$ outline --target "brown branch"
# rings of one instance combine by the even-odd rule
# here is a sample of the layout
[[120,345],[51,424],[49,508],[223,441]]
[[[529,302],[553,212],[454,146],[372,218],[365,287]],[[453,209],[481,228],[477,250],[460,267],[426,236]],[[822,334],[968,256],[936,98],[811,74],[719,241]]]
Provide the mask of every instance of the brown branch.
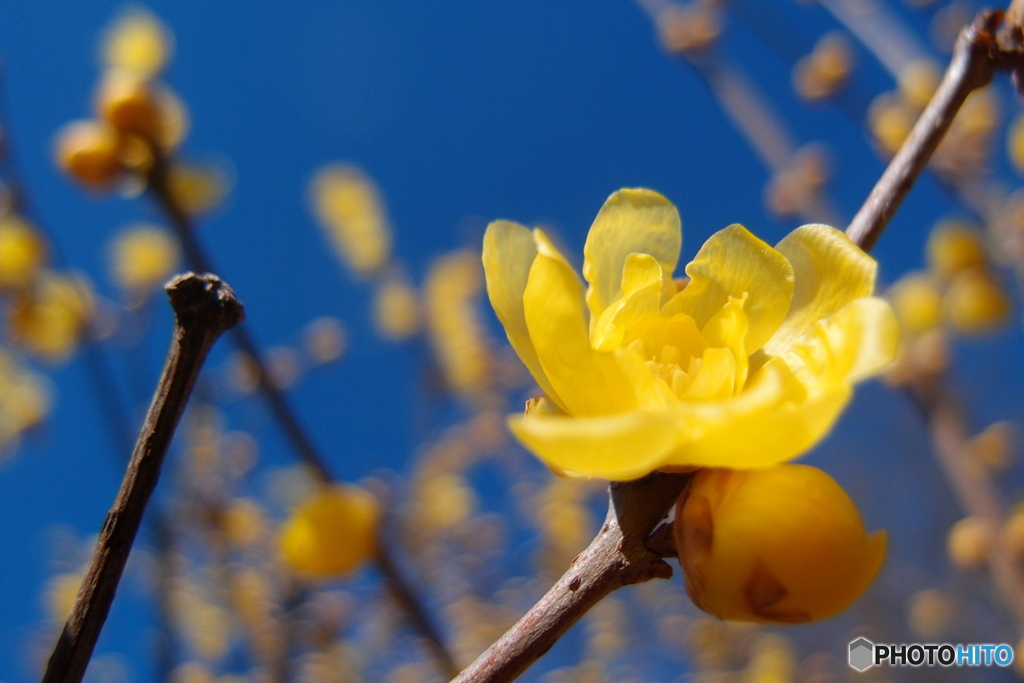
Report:
[[663,520],[690,480],[691,475],[655,473],[640,481],[611,484],[609,510],[601,530],[588,547],[573,562],[569,569],[549,591],[513,627],[455,679],[455,683],[499,683],[513,680],[550,649],[561,636],[601,599],[620,587],[659,578],[671,578],[672,568],[660,556],[647,548],[645,542],[658,523]]
[[110,607],[149,499],[157,483],[164,458],[207,353],[222,333],[239,323],[244,317],[243,307],[230,288],[215,276],[189,274],[173,279],[166,288],[176,319],[172,342],[159,383],[119,492],[101,530],[92,558],[69,617],[52,654],[43,678],[44,683],[77,682],[82,679]]
[[1005,54],[1000,51],[994,33],[1003,18],[1000,12],[980,14],[975,21],[961,33],[956,45],[952,60],[935,94],[913,128],[906,141],[891,162],[846,230],[847,235],[865,250],[871,249],[939,145],[961,107],[971,92],[989,84],[997,68],[1005,68]]

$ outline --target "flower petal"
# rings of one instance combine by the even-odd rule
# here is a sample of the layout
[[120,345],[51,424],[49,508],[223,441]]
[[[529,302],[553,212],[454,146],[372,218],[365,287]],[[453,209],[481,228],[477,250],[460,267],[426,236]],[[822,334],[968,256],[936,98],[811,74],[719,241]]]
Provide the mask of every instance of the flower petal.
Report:
[[836,313],[816,323],[802,336],[792,343],[781,358],[799,377],[802,383],[810,388],[827,390],[838,383],[853,383],[877,373],[895,358],[899,336],[899,325],[895,314],[888,302],[879,298],[865,297],[851,302]]
[[574,271],[541,230],[535,230],[534,236],[538,254],[531,267],[524,295],[524,315],[528,331],[544,373],[567,413],[579,417],[624,412],[638,407],[637,393],[626,372],[613,354],[593,350],[590,345],[581,284]]
[[606,351],[619,347],[627,331],[640,321],[658,314],[661,304],[662,283],[663,271],[661,266],[654,257],[646,254],[629,254],[626,259],[622,279],[622,297],[604,309],[597,323],[591,325],[591,345],[596,349]]
[[774,336],[765,346],[765,351],[772,355],[778,355],[817,322],[833,314],[855,299],[871,296],[874,286],[877,266],[875,262],[849,239],[844,233],[827,225],[811,224],[796,229],[777,244],[776,249],[789,260],[795,275],[795,286],[788,316]]
[[739,469],[768,466],[797,457],[811,447],[829,431],[853,392],[847,384],[840,384],[831,391],[810,395],[796,377],[780,361],[772,360],[759,370],[742,393],[730,399],[714,402],[682,402],[678,408],[680,441],[661,469],[700,466],[721,466]]
[[745,346],[751,352],[759,348],[769,340],[786,318],[793,289],[793,270],[784,257],[740,225],[733,225],[713,235],[705,242],[692,262],[686,266],[686,273],[692,280],[662,308],[663,315],[670,316],[680,312],[692,316],[701,328],[728,303],[730,296],[739,299],[747,295],[744,308],[750,323]]
[[557,416],[526,415],[509,418],[509,426],[519,440],[553,469],[569,476],[599,477],[614,480],[629,480],[644,476],[657,468],[675,442],[675,429],[671,415],[663,411],[636,410],[613,415],[581,418]]
[[502,324],[511,345],[543,391],[557,403],[559,399],[555,393],[543,370],[527,329],[523,300],[531,266],[537,254],[534,237],[528,228],[510,221],[495,221],[488,226],[483,239],[483,262],[488,296],[498,318]]
[[604,310],[620,297],[624,266],[628,255],[633,253],[650,254],[660,263],[666,276],[671,276],[677,264],[682,243],[681,223],[677,209],[662,194],[646,189],[623,189],[612,194],[604,204],[590,229],[584,249],[583,276],[590,283],[586,297],[591,313],[591,324],[595,325]]

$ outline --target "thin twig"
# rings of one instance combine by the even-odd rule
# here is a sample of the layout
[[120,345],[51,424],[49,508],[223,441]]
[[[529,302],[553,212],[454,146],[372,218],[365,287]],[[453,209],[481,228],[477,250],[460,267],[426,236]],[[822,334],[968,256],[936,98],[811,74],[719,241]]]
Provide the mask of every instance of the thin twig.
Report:
[[957,42],[951,62],[936,92],[916,123],[903,145],[891,162],[846,230],[847,235],[865,250],[871,249],[939,145],[967,97],[975,90],[985,86],[990,82],[997,68],[1002,66],[994,33],[1002,18],[1001,12],[982,14],[962,32]]
[[[258,346],[243,324],[231,330],[234,343],[250,356],[256,367],[260,391],[301,461],[308,465],[321,484],[330,484],[336,480],[284,394],[275,384],[266,366]],[[426,609],[411,586],[398,570],[385,545],[381,544],[376,560],[378,568],[412,627],[424,637],[440,669],[450,676],[459,670],[438,631],[433,625]],[[154,163],[149,172],[148,188],[168,218],[183,247],[187,259],[192,267],[202,270],[212,270],[212,262],[192,229],[192,221],[175,200],[168,181],[169,160],[154,147]]]
[[549,591],[513,627],[455,679],[454,683],[501,683],[513,680],[550,649],[560,637],[592,607],[609,594],[620,587],[659,578],[671,578],[672,568],[661,557],[646,547],[645,540],[669,511],[690,480],[691,475],[656,473],[640,481],[611,484],[608,514],[601,530],[588,547],[573,562],[569,569]]
[[43,679],[44,683],[77,682],[82,679],[112,602],[149,499],[157,483],[164,458],[206,355],[222,333],[239,323],[244,316],[243,307],[229,287],[215,276],[188,273],[169,282],[167,290],[176,319],[173,338],[164,369],[119,492],[101,530],[94,553],[71,612],[50,659]]

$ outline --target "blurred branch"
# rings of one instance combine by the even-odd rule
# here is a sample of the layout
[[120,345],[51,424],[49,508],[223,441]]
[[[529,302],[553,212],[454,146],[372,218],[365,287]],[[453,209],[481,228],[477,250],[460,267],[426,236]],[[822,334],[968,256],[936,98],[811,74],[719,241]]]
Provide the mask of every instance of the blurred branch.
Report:
[[572,563],[569,569],[547,593],[503,636],[482,654],[455,679],[455,683],[501,683],[513,680],[550,649],[560,637],[592,607],[616,589],[656,578],[671,578],[672,568],[660,556],[646,548],[645,541],[660,521],[664,519],[690,480],[691,475],[656,473],[638,481],[611,484],[609,488],[609,510],[601,530],[588,547]]
[[416,630],[424,636],[428,648],[445,675],[450,679],[459,673],[459,669],[445,646],[442,638],[428,617],[426,610],[422,607],[416,594],[402,575],[389,547],[385,531],[386,524],[382,521],[378,533],[377,551],[374,559],[378,568],[385,577],[391,596]]
[[[291,405],[272,379],[257,343],[243,324],[231,330],[232,339],[239,348],[251,357],[258,374],[258,387],[273,414],[302,461],[312,469],[321,481],[328,482],[335,480],[326,463],[312,442]],[[191,267],[204,272],[217,272],[192,229],[191,219],[179,205],[173,196],[168,175],[170,168],[169,160],[153,145],[154,160],[148,179],[148,187],[169,220],[183,247],[188,262]]]
[[928,58],[928,51],[919,41],[915,34],[905,31],[891,11],[885,4],[871,0],[819,0],[819,4],[852,33],[878,60],[896,80],[906,67],[913,62]]
[[[713,43],[690,49],[666,47],[671,54],[687,64],[703,81],[719,106],[749,145],[762,164],[771,174],[770,182],[778,181],[799,164],[801,151],[794,142],[784,122],[766,97],[738,66],[729,63],[715,52]],[[838,224],[837,212],[819,186],[800,197],[791,211],[808,221]],[[677,3],[661,0],[636,0],[658,30],[665,32],[664,23],[678,7]]]
[[[236,346],[249,355],[256,367],[260,391],[298,456],[312,471],[321,484],[330,484],[336,480],[306,431],[285,395],[274,383],[257,344],[244,325],[239,325],[230,331]],[[425,607],[419,600],[416,593],[400,572],[386,544],[380,543],[376,559],[377,566],[410,625],[424,637],[440,669],[448,675],[454,675],[458,669],[437,630],[432,624]],[[191,219],[174,198],[169,181],[170,160],[157,148],[152,146],[154,162],[149,172],[148,188],[169,220],[182,245],[190,265],[198,270],[213,271],[212,262],[193,230]]]
[[973,23],[962,32],[957,42],[951,62],[936,92],[916,123],[902,147],[893,159],[846,230],[847,235],[864,249],[870,250],[931,158],[970,93],[989,84],[997,68],[1008,68],[1011,63],[1020,59],[1018,51],[1003,51],[997,41],[994,32],[1003,19],[1000,11],[980,14]]
[[[969,440],[969,434],[959,407],[951,394],[943,388],[940,381],[918,381],[908,389],[926,417],[930,439],[937,458],[961,507],[967,514],[987,520],[996,534],[1004,527],[1006,516],[990,474],[982,464],[972,457]],[[990,545],[989,565],[994,585],[1003,607],[1010,611],[1016,622],[1019,633],[1024,633],[1024,575],[1006,544],[999,542],[998,537]]]
[[112,602],[149,499],[158,481],[163,461],[206,355],[223,332],[238,324],[244,316],[243,307],[229,287],[215,276],[190,274],[173,279],[166,289],[176,316],[173,339],[157,389],[117,497],[103,525],[88,569],[71,612],[50,659],[43,679],[44,683],[76,682],[82,679]]

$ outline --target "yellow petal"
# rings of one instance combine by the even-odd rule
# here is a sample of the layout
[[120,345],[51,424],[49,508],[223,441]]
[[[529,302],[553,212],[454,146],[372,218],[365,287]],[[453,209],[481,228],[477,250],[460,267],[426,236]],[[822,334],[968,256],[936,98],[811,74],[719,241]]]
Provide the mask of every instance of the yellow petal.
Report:
[[530,230],[523,226],[509,221],[495,221],[489,225],[484,235],[483,252],[483,262],[488,296],[498,318],[502,324],[511,345],[543,391],[557,403],[559,399],[544,372],[527,329],[523,299],[529,276],[530,269],[537,254],[534,238]]
[[658,193],[647,189],[623,189],[612,194],[605,203],[591,226],[585,246],[583,275],[590,284],[586,297],[591,313],[592,324],[596,324],[603,311],[622,295],[621,285],[627,256],[633,253],[650,254],[660,263],[665,274],[670,276],[677,264],[682,243],[681,222],[676,208],[664,197]]
[[827,390],[835,385],[856,382],[878,372],[894,359],[898,345],[899,327],[896,316],[888,302],[878,298],[866,297],[851,302],[836,313],[816,323],[802,336],[789,345],[788,350],[781,358],[799,377],[804,384],[813,390]]
[[593,348],[606,351],[619,347],[626,332],[637,323],[647,318],[657,315],[661,304],[662,280],[663,272],[661,266],[654,257],[646,254],[631,254],[626,258],[622,280],[622,288],[623,296],[603,311],[596,325],[592,325],[591,342]]
[[687,373],[691,379],[689,385],[681,398],[688,400],[723,400],[733,395],[736,375],[736,361],[731,351],[725,348],[707,348],[700,359],[692,358]]
[[636,410],[613,415],[581,418],[535,415],[510,417],[509,426],[518,439],[528,448],[556,471],[571,476],[599,477],[614,480],[630,480],[644,476],[657,468],[675,442],[675,429],[672,417],[664,411]]
[[784,257],[740,225],[733,225],[711,236],[701,248],[695,258],[685,269],[691,279],[688,285],[668,302],[662,310],[663,315],[669,316],[679,313],[686,313],[695,319],[699,327],[703,327],[733,297],[739,299],[747,295],[744,307],[750,325],[745,346],[750,352],[758,349],[769,340],[786,317],[793,290],[793,270]]
[[742,393],[726,400],[705,402],[691,401],[682,402],[677,408],[679,442],[663,467],[674,468],[696,466],[725,466],[735,468],[758,468],[783,462],[801,455],[818,441],[830,430],[852,393],[849,385],[841,384],[830,391],[811,395],[780,360],[774,359],[758,371]]
[[538,253],[531,267],[524,295],[524,315],[528,331],[544,373],[567,413],[578,417],[630,411],[638,406],[638,398],[628,376],[613,354],[595,351],[590,346],[581,284],[573,270],[542,231],[536,230],[534,234]]
[[765,346],[765,351],[773,355],[778,355],[817,322],[837,312],[852,300],[872,295],[876,272],[876,263],[843,233],[826,225],[813,224],[800,227],[781,240],[776,248],[792,265],[796,281],[788,316],[774,336]]
[[726,305],[708,321],[701,333],[703,337],[711,346],[724,348],[732,352],[734,372],[732,386],[732,393],[738,393],[743,387],[746,381],[749,367],[749,354],[745,343],[749,332],[749,321],[743,308],[747,295],[739,299],[731,297]]

